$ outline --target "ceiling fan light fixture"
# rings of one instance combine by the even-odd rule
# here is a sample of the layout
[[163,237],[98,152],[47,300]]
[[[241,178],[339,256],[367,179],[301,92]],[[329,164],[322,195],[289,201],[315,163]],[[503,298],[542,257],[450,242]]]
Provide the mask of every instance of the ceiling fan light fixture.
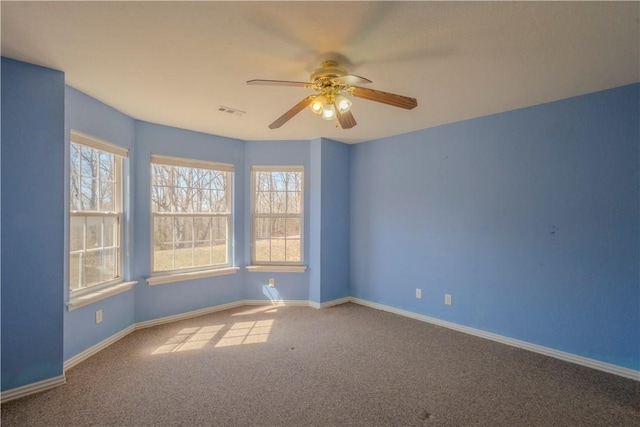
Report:
[[325,101],[323,96],[317,96],[312,102],[309,106],[309,107],[313,113],[318,114],[322,114],[323,112],[323,103],[327,102]]
[[322,118],[326,120],[332,120],[336,118],[336,110],[334,105],[332,104],[324,104],[323,107],[322,114]]
[[345,113],[349,111],[351,107],[352,103],[349,99],[342,95],[338,95],[335,99],[335,105],[337,109],[340,113]]

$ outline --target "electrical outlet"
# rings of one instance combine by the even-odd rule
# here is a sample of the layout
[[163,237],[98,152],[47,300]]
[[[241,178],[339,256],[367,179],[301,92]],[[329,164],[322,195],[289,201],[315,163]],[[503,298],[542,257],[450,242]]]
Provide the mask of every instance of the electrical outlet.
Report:
[[422,297],[422,290],[420,288],[416,288],[415,293],[415,295],[417,299],[421,299]]
[[448,305],[452,305],[452,296],[449,294],[445,294],[445,304]]
[[273,278],[269,278],[268,283],[270,288],[271,287],[275,287],[275,279]]
[[96,324],[98,324],[102,322],[103,318],[103,313],[101,309],[95,312],[95,320]]

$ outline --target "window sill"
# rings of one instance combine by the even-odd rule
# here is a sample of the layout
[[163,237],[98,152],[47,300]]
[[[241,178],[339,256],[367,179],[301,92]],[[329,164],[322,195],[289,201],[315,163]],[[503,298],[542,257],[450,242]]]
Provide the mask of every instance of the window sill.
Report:
[[138,282],[136,281],[130,281],[126,282],[121,282],[95,291],[82,294],[82,295],[70,297],[67,307],[68,311],[71,311],[76,309],[110,297],[129,290]]
[[165,275],[152,276],[147,278],[146,280],[149,286],[165,284],[189,280],[218,276],[236,274],[239,269],[238,267],[227,267],[229,268],[224,268],[202,271],[183,273],[176,273]]
[[253,265],[245,267],[248,272],[267,272],[290,273],[301,273],[306,271],[306,266],[302,265]]

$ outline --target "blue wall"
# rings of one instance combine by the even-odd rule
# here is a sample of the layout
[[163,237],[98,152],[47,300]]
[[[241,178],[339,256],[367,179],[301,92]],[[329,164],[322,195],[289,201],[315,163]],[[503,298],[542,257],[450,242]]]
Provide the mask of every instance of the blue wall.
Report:
[[[130,201],[136,198],[129,183],[131,182],[130,165],[134,155],[131,151],[134,144],[134,120],[112,108],[71,87],[65,87],[65,183],[69,178],[69,147],[70,133],[72,129],[103,140],[130,150],[130,157],[124,161],[123,174],[126,189],[129,189],[129,194],[124,195],[125,218],[124,259],[124,276],[127,281],[131,276],[130,270],[136,254],[131,252],[131,229],[134,222],[131,209],[129,209]],[[71,311],[65,311],[64,320],[64,361],[134,324],[134,293],[129,291]],[[64,253],[68,254],[69,242],[68,236],[69,230],[68,214],[69,210],[69,186],[65,186],[64,208],[65,212],[65,244]],[[68,258],[65,254],[64,271],[64,297],[67,302],[69,295],[68,282]],[[95,324],[95,310],[103,310],[103,323]]]
[[[351,160],[351,292],[353,296],[637,370],[640,366],[639,205],[639,83],[628,86],[353,146]],[[445,292],[453,296],[453,305],[444,305]],[[415,288],[423,289],[423,299],[415,299]]]
[[312,267],[310,281],[310,300],[319,303],[326,302],[349,296],[350,243],[349,236],[349,218],[350,204],[349,167],[350,146],[338,142],[322,138],[311,142],[311,196],[310,205],[311,229],[310,234]]
[[234,231],[235,235],[234,250],[236,265],[242,265],[244,261],[243,243],[244,237],[244,225],[241,219],[244,215],[245,172],[244,167],[244,145],[242,141],[138,121],[135,125],[135,142],[133,168],[135,192],[136,196],[133,205],[136,219],[133,236],[133,251],[136,255],[132,271],[132,278],[139,281],[135,288],[135,317],[137,322],[164,317],[239,300],[243,298],[243,285],[244,273],[242,269],[236,274],[150,286],[144,281],[151,273],[150,156],[156,154],[233,164],[235,168],[234,181]]
[[[63,362],[136,322],[140,322],[244,299],[276,299],[326,302],[349,295],[633,369],[640,370],[640,154],[640,84],[633,85],[352,146],[328,140],[247,142],[137,121],[64,84],[64,73],[2,58],[1,226],[2,230],[2,391],[62,375]],[[234,164],[234,264],[241,268],[237,274],[152,286],[144,281],[150,274],[150,159],[151,153]],[[68,145],[71,128],[131,149],[129,162],[125,162],[125,177],[131,182],[127,223],[125,279],[140,282],[132,290],[67,313],[68,185]],[[247,273],[243,267],[250,263],[251,191],[251,165],[302,165],[305,169],[305,273]],[[105,321],[96,326],[93,313],[102,308]],[[453,306],[444,305],[444,293],[453,294]],[[423,299],[415,299],[415,288],[423,289]],[[269,277],[276,278],[276,288],[266,286]]]
[[[245,239],[244,252],[246,265],[251,264],[251,167],[255,165],[263,166],[274,165],[282,166],[287,165],[304,167],[304,206],[308,208],[310,201],[310,141],[256,141],[245,143],[245,176],[246,182],[244,198],[246,207],[245,218]],[[275,273],[255,272],[245,273],[245,299],[262,300],[266,299],[279,300],[309,300],[309,271],[315,267],[311,263],[309,238],[304,238],[304,261],[309,269],[303,273]],[[310,222],[309,211],[305,208],[304,217],[304,236],[310,236]],[[275,278],[276,288],[268,288],[268,278]]]
[[63,276],[64,208],[62,202],[64,193],[64,73],[8,59],[2,58],[1,66],[2,80],[2,149],[2,213],[2,307],[1,338],[2,348],[1,373],[2,391],[59,376],[63,374]]

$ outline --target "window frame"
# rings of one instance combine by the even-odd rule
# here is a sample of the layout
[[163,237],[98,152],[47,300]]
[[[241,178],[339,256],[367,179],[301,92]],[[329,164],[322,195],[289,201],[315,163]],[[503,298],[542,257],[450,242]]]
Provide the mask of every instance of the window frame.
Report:
[[[106,141],[87,135],[75,130],[71,130],[70,134],[68,159],[69,163],[69,173],[67,181],[69,192],[68,212],[69,230],[67,234],[69,241],[69,247],[67,251],[67,263],[69,275],[67,280],[70,300],[77,299],[124,283],[124,246],[125,242],[124,201],[124,161],[129,155],[129,150]],[[81,217],[85,218],[84,232],[86,232],[86,219],[91,218],[116,218],[116,229],[114,236],[113,246],[117,252],[116,259],[116,274],[114,278],[75,289],[71,289],[72,252],[79,252],[71,250],[72,217]],[[109,154],[114,156],[114,180],[113,211],[88,210],[84,211],[73,210],[71,205],[73,195],[71,189],[73,178],[71,160],[72,144]],[[101,247],[104,251],[104,230],[102,236],[103,243]],[[83,253],[87,252],[87,248],[83,248]]]
[[[253,165],[251,169],[251,237],[250,250],[251,264],[246,270],[251,271],[292,272],[299,272],[304,271],[305,225],[304,217],[305,215],[305,203],[304,166],[300,165]],[[300,225],[300,261],[256,261],[256,240],[257,236],[256,229],[256,221],[258,217],[265,218],[295,218],[299,219]],[[300,206],[299,213],[271,214],[256,213],[256,196],[257,192],[256,183],[256,172],[267,172],[272,173],[293,172],[301,174],[300,186],[301,184]]]
[[[182,280],[235,273],[233,252],[234,244],[234,197],[233,193],[234,185],[234,165],[230,164],[156,154],[152,153],[150,157],[149,183],[150,223],[150,275],[146,281],[151,285],[169,283]],[[211,264],[166,270],[155,270],[155,236],[154,229],[156,217],[165,217],[169,218],[178,217],[205,217],[209,218],[226,217],[226,256],[227,262],[223,264]],[[153,204],[153,165],[161,165],[173,167],[185,167],[193,169],[204,169],[228,173],[227,181],[228,183],[225,196],[228,208],[226,213],[208,212],[155,212]]]

